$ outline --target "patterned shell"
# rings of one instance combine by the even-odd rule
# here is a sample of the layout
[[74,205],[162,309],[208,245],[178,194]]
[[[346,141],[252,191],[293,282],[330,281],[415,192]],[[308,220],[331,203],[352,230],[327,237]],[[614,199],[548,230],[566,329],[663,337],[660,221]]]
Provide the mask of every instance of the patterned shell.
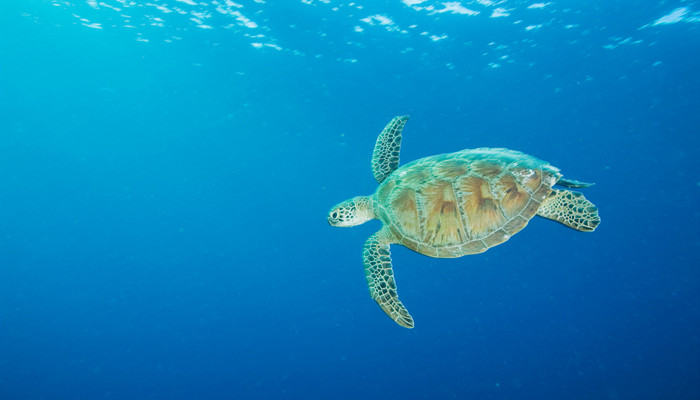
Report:
[[506,149],[479,148],[423,158],[408,164],[394,171],[378,188],[374,200],[374,209],[378,216],[390,229],[402,245],[428,256],[446,258],[484,252],[489,248],[504,242],[527,225],[528,221],[535,215],[542,202],[551,192],[551,188],[561,176],[558,170],[545,162],[522,153]]

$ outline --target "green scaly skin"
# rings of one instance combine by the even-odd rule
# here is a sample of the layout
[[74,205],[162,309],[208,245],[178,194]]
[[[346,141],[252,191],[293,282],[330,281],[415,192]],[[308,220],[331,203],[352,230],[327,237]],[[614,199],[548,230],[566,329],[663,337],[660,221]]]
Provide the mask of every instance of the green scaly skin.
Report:
[[366,278],[371,296],[380,306],[385,313],[397,323],[402,326],[408,328],[414,328],[414,322],[407,310],[398,297],[392,266],[389,245],[392,241],[392,236],[388,228],[384,227],[378,232],[371,236],[364,244],[363,260]]
[[379,184],[398,167],[400,161],[399,157],[402,137],[402,130],[409,117],[407,116],[393,118],[386,126],[380,134],[376,142],[372,159],[372,170],[376,180]]
[[537,215],[546,218],[554,220],[574,229],[585,232],[590,232],[594,230],[600,222],[600,218],[598,214],[598,208],[585,198],[582,193],[566,190],[561,190],[553,189],[552,192],[537,211]]

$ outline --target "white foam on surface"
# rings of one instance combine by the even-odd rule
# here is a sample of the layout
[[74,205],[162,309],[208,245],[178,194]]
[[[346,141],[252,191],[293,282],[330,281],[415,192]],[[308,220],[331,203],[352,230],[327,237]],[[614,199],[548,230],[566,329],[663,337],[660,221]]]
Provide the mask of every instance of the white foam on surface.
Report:
[[497,8],[493,10],[491,16],[490,14],[490,18],[506,17],[510,15],[509,10],[504,8]]
[[673,24],[682,21],[689,11],[687,8],[677,8],[670,13],[658,19],[651,24],[653,25]]
[[164,6],[156,4],[147,3],[147,4],[145,5],[154,7],[156,8],[162,12],[167,14],[168,13],[172,13],[173,11]]
[[389,17],[380,14],[374,15],[373,15],[363,19],[360,20],[371,25],[375,25],[375,21],[381,25],[394,25],[394,23]]
[[238,11],[234,11],[230,14],[235,17],[238,22],[243,26],[247,27],[248,28],[257,28],[258,26],[259,25],[248,18]]
[[449,12],[454,14],[471,15],[477,15],[481,12],[469,9],[465,7],[459,2],[455,1],[456,2],[446,2],[442,3],[443,9],[439,10],[434,10],[433,13],[442,13]]
[[[353,0],[346,2],[327,0],[279,0],[296,5],[299,10],[280,15],[277,9],[279,3],[263,0],[129,0],[49,0],[51,5],[65,9],[77,19],[73,23],[89,28],[110,30],[127,28],[140,41],[174,42],[173,33],[183,36],[194,30],[226,30],[226,38],[238,38],[231,41],[216,39],[237,46],[244,43],[258,49],[284,51],[299,56],[322,57],[349,63],[362,62],[355,50],[386,46],[401,53],[414,51],[429,54],[429,46],[447,42],[457,50],[476,49],[475,54],[484,58],[481,65],[499,68],[515,63],[527,65],[527,57],[517,48],[538,46],[538,40],[564,40],[573,47],[588,41],[591,33],[604,31],[610,35],[598,36],[598,48],[610,49],[639,44],[651,45],[655,42],[650,38],[643,42],[640,35],[616,27],[613,20],[606,26],[587,25],[580,17],[579,7],[575,4],[530,0],[405,0],[384,3],[373,0]],[[650,14],[644,27],[659,27],[700,22],[700,13],[691,10],[692,2],[681,0],[673,0],[685,6],[669,7],[665,13]],[[354,39],[337,41],[329,40],[331,32],[323,30],[325,26],[333,27],[334,35],[340,30]],[[490,46],[495,37],[502,36],[497,29],[508,29],[505,47]],[[479,22],[470,25],[477,33],[468,39],[461,36],[466,20]],[[318,46],[328,49],[330,57],[322,50],[310,50]],[[286,34],[288,29],[308,35]],[[391,36],[377,36],[391,31]],[[567,39],[560,39],[559,34],[565,34]],[[309,14],[309,6],[315,11]]]
[[117,12],[120,12],[121,10],[121,8],[116,7],[112,5],[108,4],[104,2],[102,2],[98,3],[100,7],[102,7],[109,8]]
[[644,41],[638,39],[636,40],[631,37],[621,38],[623,37],[612,37],[609,39],[613,42],[602,46],[602,47],[609,50],[614,49],[620,46],[631,45],[636,45],[641,43]]
[[380,26],[384,27],[388,31],[399,31],[401,30],[398,26],[392,19],[385,15],[380,14],[376,14],[359,20],[371,26]]
[[427,0],[402,0],[403,3],[408,6],[413,6],[415,5],[424,3]]

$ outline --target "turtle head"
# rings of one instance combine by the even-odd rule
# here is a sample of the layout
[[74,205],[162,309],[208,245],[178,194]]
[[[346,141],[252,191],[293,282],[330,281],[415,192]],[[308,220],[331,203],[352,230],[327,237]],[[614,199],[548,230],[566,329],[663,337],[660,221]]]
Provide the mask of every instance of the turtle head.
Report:
[[340,227],[347,227],[359,225],[371,219],[375,218],[372,210],[371,197],[365,196],[360,196],[347,200],[333,207],[328,214],[328,221],[331,226]]

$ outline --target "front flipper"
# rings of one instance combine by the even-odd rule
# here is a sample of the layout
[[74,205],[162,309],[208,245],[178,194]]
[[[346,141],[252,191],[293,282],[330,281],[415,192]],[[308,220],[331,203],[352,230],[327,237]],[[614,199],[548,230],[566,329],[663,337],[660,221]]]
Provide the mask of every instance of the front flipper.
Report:
[[371,296],[390,317],[401,326],[408,328],[413,328],[414,324],[413,319],[398,298],[392,267],[389,246],[389,242],[386,238],[388,231],[384,228],[372,236],[365,242],[363,254],[363,260],[365,269],[365,273]]
[[386,126],[380,134],[376,142],[372,159],[372,170],[376,180],[380,183],[398,167],[402,135],[401,134],[403,128],[408,119],[408,116],[394,117]]

